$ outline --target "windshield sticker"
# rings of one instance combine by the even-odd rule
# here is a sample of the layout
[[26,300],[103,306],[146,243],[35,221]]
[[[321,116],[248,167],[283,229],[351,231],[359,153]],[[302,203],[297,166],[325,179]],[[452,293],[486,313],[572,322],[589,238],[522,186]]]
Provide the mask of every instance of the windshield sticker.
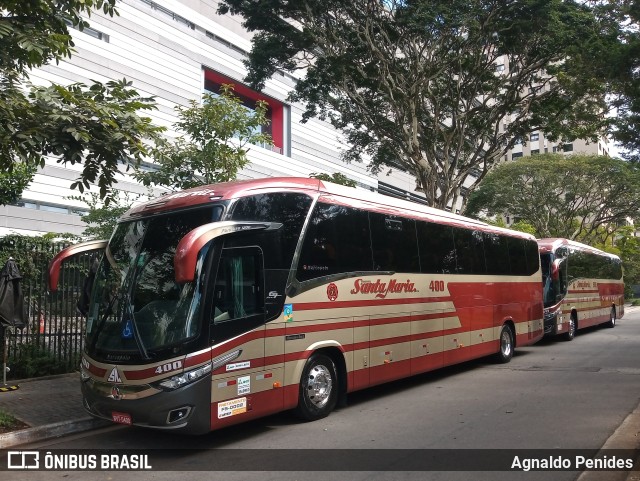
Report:
[[244,362],[234,363],[226,365],[226,372],[230,371],[242,369],[249,368],[251,364],[249,360]]
[[284,317],[285,322],[292,322],[293,320],[293,304],[285,304],[284,307],[283,311]]
[[133,338],[133,332],[131,320],[127,320],[121,334],[123,339],[129,339]]
[[246,377],[242,377],[238,378],[237,383],[237,394],[240,395],[246,394],[250,393],[250,376],[244,376]]
[[218,419],[220,419],[244,413],[247,411],[247,401],[245,397],[235,399],[218,403]]

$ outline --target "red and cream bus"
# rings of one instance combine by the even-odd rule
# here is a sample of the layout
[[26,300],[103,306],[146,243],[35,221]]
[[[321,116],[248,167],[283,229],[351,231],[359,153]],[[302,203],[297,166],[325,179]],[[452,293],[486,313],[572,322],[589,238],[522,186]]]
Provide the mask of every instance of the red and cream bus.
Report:
[[615,327],[616,320],[624,315],[624,287],[622,265],[619,257],[581,243],[561,238],[538,239],[543,277],[544,317],[545,335],[561,335],[567,340],[572,340],[578,329],[605,323],[610,327]]
[[63,259],[94,248],[102,252],[88,308],[85,348],[81,364],[84,406],[91,415],[127,424],[200,433],[294,407],[302,418],[312,420],[326,416],[347,393],[490,354],[507,363],[515,347],[533,344],[543,336],[543,311],[540,263],[535,238],[414,203],[312,179],[272,178],[206,186],[164,196],[128,211],[120,220],[110,240],[73,246],[57,255],[50,267],[50,288],[55,288]]

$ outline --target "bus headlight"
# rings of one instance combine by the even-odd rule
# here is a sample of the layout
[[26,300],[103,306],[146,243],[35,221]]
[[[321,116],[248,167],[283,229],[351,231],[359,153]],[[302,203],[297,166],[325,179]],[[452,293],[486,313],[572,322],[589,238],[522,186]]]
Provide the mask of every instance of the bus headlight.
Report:
[[210,373],[212,368],[211,363],[208,363],[193,370],[182,373],[182,374],[173,376],[157,383],[156,385],[165,390],[173,390],[193,382]]

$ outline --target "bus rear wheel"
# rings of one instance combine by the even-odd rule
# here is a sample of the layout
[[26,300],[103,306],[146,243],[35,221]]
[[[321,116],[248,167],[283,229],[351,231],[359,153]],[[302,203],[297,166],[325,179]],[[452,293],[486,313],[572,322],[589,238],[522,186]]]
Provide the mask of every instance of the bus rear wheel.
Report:
[[502,328],[499,339],[500,344],[500,348],[497,354],[497,358],[498,362],[503,363],[508,363],[513,356],[514,348],[514,335],[513,331],[510,326],[504,325]]
[[617,320],[616,311],[615,307],[612,307],[610,313],[610,319],[607,324],[607,327],[612,328],[614,328],[616,325]]
[[300,382],[298,405],[296,409],[296,414],[301,418],[308,421],[312,421],[326,417],[334,408],[336,404],[338,395],[338,383],[336,367],[332,359],[324,354],[313,354],[307,362],[303,370]]

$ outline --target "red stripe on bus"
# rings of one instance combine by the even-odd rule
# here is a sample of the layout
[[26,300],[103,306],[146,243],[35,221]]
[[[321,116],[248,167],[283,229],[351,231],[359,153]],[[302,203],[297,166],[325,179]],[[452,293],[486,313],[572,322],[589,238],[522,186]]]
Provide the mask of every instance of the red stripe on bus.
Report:
[[294,304],[295,310],[305,310],[328,309],[374,306],[391,305],[414,304],[452,301],[452,297],[424,297],[422,298],[409,298],[387,299],[372,299],[349,301],[340,301],[297,303]]

